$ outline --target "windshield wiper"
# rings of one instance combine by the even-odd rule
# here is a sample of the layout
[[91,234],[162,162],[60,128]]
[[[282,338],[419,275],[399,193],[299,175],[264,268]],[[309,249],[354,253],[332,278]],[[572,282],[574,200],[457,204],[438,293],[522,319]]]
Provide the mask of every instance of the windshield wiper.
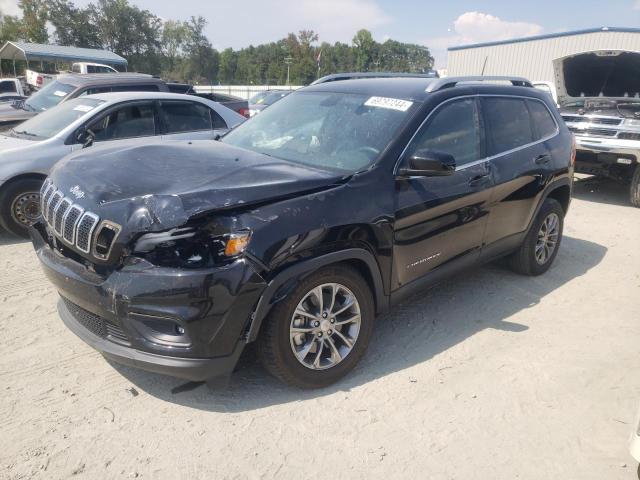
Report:
[[29,132],[25,130],[20,131],[13,129],[10,130],[16,134],[34,137],[38,137],[39,135]]

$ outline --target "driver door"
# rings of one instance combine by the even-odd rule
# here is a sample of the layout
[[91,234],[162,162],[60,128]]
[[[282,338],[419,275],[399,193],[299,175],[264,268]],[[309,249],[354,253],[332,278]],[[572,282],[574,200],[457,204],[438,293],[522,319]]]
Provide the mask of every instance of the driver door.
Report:
[[446,101],[435,108],[409,145],[399,165],[406,166],[412,154],[419,150],[435,151],[451,154],[456,160],[456,170],[448,176],[419,176],[399,177],[395,179],[396,199],[393,256],[393,288],[399,288],[451,264],[467,265],[478,260],[488,216],[488,204],[493,183],[489,163],[485,159],[483,135],[478,100],[472,96]]
[[[93,142],[98,145],[112,144],[123,140],[132,141],[138,140],[143,141],[148,141],[150,137],[159,136],[159,132],[155,105],[155,101],[137,101],[120,104],[102,114],[96,119],[89,122],[84,129],[92,131],[95,136]],[[81,144],[76,144],[74,149],[82,148]]]

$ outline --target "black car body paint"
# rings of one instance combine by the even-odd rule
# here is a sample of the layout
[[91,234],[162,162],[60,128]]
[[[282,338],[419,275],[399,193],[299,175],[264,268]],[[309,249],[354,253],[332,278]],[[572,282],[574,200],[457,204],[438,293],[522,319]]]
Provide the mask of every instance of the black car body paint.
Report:
[[[543,199],[553,195],[568,209],[571,187],[571,137],[547,95],[532,88],[479,85],[464,85],[426,93],[427,79],[391,79],[348,80],[312,86],[290,97],[309,91],[351,93],[403,99],[413,104],[401,128],[372,165],[359,171],[344,173],[306,166],[216,142],[182,142],[113,148],[106,147],[72,155],[57,165],[48,179],[65,195],[77,186],[84,194],[77,201],[86,209],[121,226],[108,259],[101,260],[59,239],[43,221],[32,230],[35,248],[46,273],[66,300],[59,306],[66,323],[94,347],[125,363],[195,380],[229,371],[245,344],[259,337],[260,324],[274,304],[283,298],[299,280],[324,265],[342,261],[358,269],[370,285],[378,313],[418,289],[466,267],[513,251],[522,241]],[[523,98],[544,103],[557,124],[557,132],[513,151],[491,157],[484,152],[483,158],[445,177],[406,177],[396,174],[412,139],[440,106],[452,100],[470,98],[482,108],[483,99],[495,96]],[[134,254],[135,241],[148,232],[161,232],[179,228],[191,228],[214,236],[250,230],[251,239],[244,255],[201,268],[188,269],[155,265],[152,258]],[[87,334],[83,310],[123,332],[124,344],[107,331]],[[162,337],[162,320],[170,331]]]

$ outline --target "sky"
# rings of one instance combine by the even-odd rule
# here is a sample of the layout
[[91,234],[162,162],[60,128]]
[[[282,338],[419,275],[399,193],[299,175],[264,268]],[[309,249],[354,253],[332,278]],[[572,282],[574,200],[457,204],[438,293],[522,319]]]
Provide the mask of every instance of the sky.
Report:
[[[358,29],[365,28],[371,31],[376,40],[382,42],[388,38],[428,46],[435,58],[437,68],[446,68],[447,48],[451,46],[595,27],[640,27],[640,0],[538,0],[534,1],[492,0],[487,1],[441,0],[231,0],[129,0],[133,4],[151,11],[163,19],[184,19],[202,14],[208,21],[207,34],[214,47],[221,50],[227,47],[239,48],[277,40],[302,29],[314,29],[319,35],[320,41],[349,43]],[[9,14],[17,13],[17,0],[0,0],[0,11]],[[87,5],[91,0],[75,0],[76,6]]]

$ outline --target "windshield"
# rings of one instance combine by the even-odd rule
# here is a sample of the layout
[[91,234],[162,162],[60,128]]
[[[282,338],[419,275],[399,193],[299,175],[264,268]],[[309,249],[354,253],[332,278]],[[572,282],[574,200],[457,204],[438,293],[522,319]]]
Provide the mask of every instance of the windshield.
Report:
[[9,132],[14,136],[18,136],[30,138],[37,140],[47,139],[57,134],[72,123],[104,102],[104,100],[94,99],[84,97],[71,100],[44,112],[20,124]]
[[264,154],[299,163],[321,168],[353,172],[366,168],[374,162],[392,139],[406,118],[413,102],[404,100],[380,97],[370,97],[365,95],[324,92],[300,92],[288,96],[227,134],[221,141],[236,146]]
[[270,93],[267,91],[263,91],[265,92],[260,92],[251,97],[250,98],[248,102],[250,104],[258,104],[262,102],[262,100]]
[[70,93],[75,89],[75,87],[58,81],[55,81],[48,84],[30,97],[24,102],[28,110],[36,111],[37,112],[44,111],[58,104]]

